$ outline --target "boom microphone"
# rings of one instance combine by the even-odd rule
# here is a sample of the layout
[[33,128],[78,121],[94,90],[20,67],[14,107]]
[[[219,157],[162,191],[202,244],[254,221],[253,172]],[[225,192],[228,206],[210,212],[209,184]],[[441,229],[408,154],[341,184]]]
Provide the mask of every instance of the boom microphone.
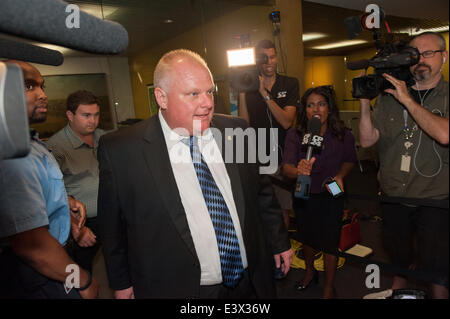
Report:
[[65,9],[74,8],[75,4],[68,8],[69,4],[65,2],[56,0],[42,0],[38,1],[32,0],[0,0],[0,31],[21,37],[28,38],[42,42],[54,44],[74,49],[92,53],[109,54],[117,54],[123,52],[128,45],[128,34],[125,28],[116,22],[102,20],[79,10],[79,23],[71,25],[67,23],[78,17],[77,12]]
[[355,61],[351,61],[347,62],[346,67],[347,65],[347,69],[352,70],[356,70],[365,69],[369,67],[369,61],[367,60],[359,60]]
[[45,48],[22,42],[19,42],[3,38],[0,38],[0,58],[5,58],[19,60],[29,62],[42,64],[49,65],[58,66],[62,64],[64,60],[63,55],[58,51]]
[[418,63],[420,57],[419,53],[414,50],[414,48],[406,47],[403,52],[397,53],[393,53],[386,56],[380,55],[381,56],[376,56],[369,60],[363,60],[351,61],[347,62],[347,69],[354,70],[365,69],[370,66],[376,68],[393,68],[401,66],[409,66]]

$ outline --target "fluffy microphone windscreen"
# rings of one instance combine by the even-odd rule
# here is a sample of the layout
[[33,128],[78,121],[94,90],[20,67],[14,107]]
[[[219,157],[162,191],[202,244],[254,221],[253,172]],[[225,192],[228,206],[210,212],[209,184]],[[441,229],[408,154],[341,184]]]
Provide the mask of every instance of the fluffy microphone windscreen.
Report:
[[0,38],[0,58],[5,58],[12,59],[41,64],[57,66],[61,65],[63,63],[64,59],[63,55],[58,51],[53,50],[37,46],[22,42],[13,41],[8,39]]
[[351,70],[355,70],[366,69],[369,65],[369,61],[367,60],[359,60],[355,61],[351,61],[347,62],[346,67],[347,65],[347,69]]
[[[65,2],[56,0],[0,0],[0,31],[22,37],[75,49],[91,53],[110,54],[117,54],[123,52],[128,45],[128,34],[125,28],[116,22],[101,20],[80,10],[79,13],[79,28],[75,27],[71,23],[77,16],[74,11],[70,10],[74,5],[68,8],[69,4]],[[66,13],[66,8],[70,9]]]

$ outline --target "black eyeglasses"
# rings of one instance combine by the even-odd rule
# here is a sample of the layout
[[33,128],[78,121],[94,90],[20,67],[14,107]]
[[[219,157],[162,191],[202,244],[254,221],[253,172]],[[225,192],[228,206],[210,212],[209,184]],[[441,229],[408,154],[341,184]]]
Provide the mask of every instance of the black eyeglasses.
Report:
[[418,54],[422,56],[425,58],[431,58],[435,56],[436,52],[443,52],[446,50],[429,50],[425,51]]

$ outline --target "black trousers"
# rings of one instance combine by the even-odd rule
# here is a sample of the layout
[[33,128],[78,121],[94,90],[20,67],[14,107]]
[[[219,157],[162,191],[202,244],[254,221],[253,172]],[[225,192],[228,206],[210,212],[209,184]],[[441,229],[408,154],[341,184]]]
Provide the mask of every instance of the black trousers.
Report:
[[255,299],[256,297],[254,290],[249,278],[248,270],[245,270],[242,278],[238,285],[234,288],[228,288],[221,284],[205,286],[200,286],[200,291],[199,298],[202,299]]
[[[415,256],[417,259],[417,269],[428,273],[432,282],[448,287],[449,257],[449,213],[447,209],[420,206],[418,207],[410,207],[400,204],[386,203],[382,203],[381,208],[383,220],[383,228],[382,233],[384,246],[393,264],[398,265],[406,269],[414,262]],[[416,235],[417,243],[417,252],[414,248],[413,239]]]
[[56,281],[44,276],[28,265],[15,255],[9,247],[0,253],[0,299],[80,299],[81,297],[76,289],[72,289],[66,293],[63,282]]

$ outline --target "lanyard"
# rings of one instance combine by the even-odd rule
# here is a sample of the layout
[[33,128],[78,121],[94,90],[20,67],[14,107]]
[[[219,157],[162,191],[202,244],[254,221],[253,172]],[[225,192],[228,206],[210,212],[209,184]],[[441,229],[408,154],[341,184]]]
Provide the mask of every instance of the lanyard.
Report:
[[410,127],[409,129],[407,122],[408,118],[408,112],[404,106],[403,111],[404,126],[403,130],[405,134],[405,139],[408,140],[412,138],[415,131],[418,129],[417,125],[416,123],[410,131]]

